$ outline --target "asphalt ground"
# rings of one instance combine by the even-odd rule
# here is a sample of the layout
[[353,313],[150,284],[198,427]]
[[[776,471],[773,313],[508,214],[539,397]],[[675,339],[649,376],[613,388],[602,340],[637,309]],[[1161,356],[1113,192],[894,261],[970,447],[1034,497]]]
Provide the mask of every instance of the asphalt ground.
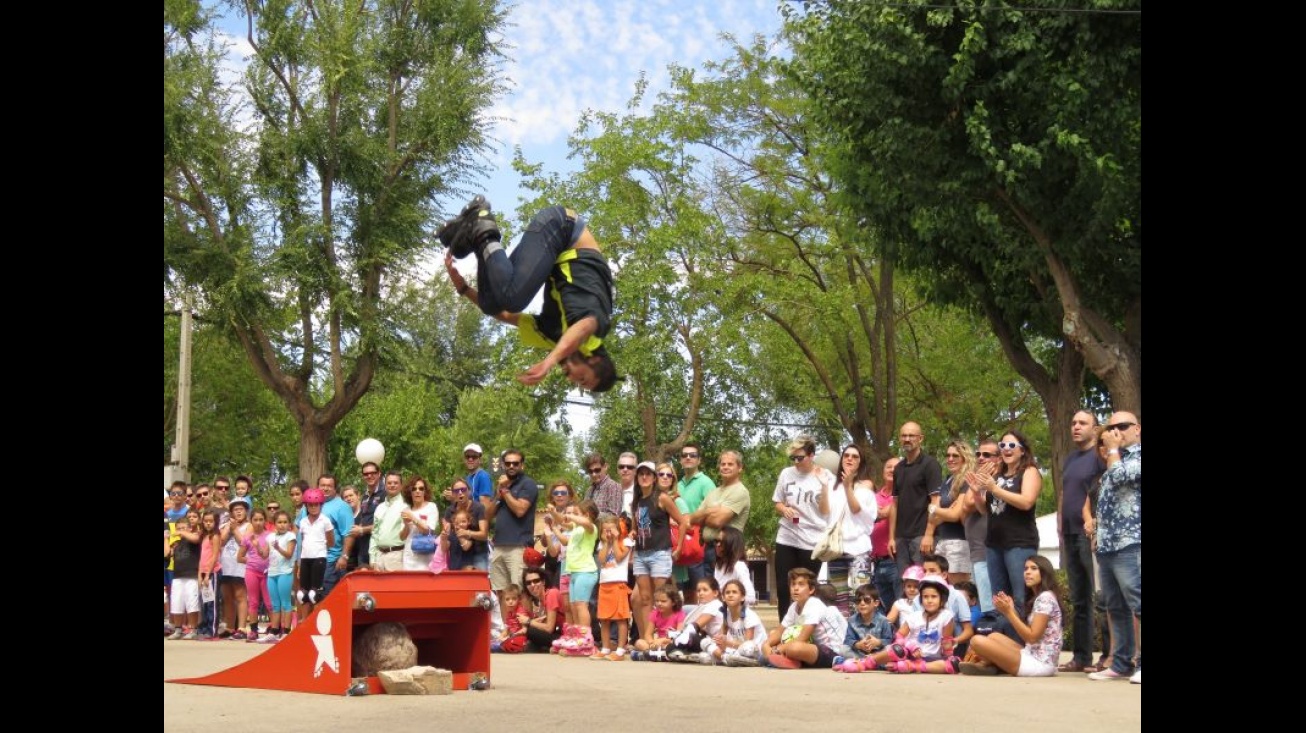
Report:
[[[458,691],[446,696],[344,696],[164,683],[164,728],[171,733],[205,732],[275,733],[351,730],[379,733],[443,730],[494,731],[683,731],[710,728],[744,731],[843,730],[1003,733],[1024,731],[1082,733],[1141,730],[1141,685],[1087,680],[1084,674],[1060,674],[1051,678],[980,677],[937,675],[899,675],[880,672],[849,674],[820,670],[709,667],[696,664],[597,661],[542,654],[498,655],[491,655],[491,690]],[[268,646],[230,641],[164,641],[164,679],[195,677],[225,669],[268,650]]]

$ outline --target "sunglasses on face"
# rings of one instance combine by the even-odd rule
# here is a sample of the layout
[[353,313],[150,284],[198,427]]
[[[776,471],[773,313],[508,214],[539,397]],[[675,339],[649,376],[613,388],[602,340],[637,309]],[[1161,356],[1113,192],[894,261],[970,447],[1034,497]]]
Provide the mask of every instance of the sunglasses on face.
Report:
[[544,581],[538,578],[533,579],[529,579],[525,582],[529,585],[542,584]]
[[379,471],[363,471],[362,474],[364,476],[375,476],[379,475]]
[[522,465],[522,461],[511,461],[506,460],[502,463],[506,467],[519,467]]
[[807,458],[807,454],[803,454],[789,455],[790,460],[795,463],[801,462]]
[[460,494],[464,494],[468,493],[468,489],[465,487],[459,487],[457,488],[453,488],[451,492],[456,495]]
[[637,467],[634,465],[619,464],[617,469],[625,471],[633,470]]
[[600,475],[603,471],[602,467],[594,467],[587,470],[592,475]]
[[173,497],[177,497],[184,496],[184,492],[169,492],[169,495]]
[[470,453],[465,453],[464,458],[468,460],[473,459],[477,459],[481,457],[480,454]]
[[224,485],[218,485],[213,488],[218,491],[226,491],[231,487]]
[[1000,449],[1005,450],[1014,450],[1022,445],[1017,442],[1000,442],[998,445]]
[[205,491],[206,492],[200,492],[196,495],[202,498],[209,496],[209,492]]
[[569,492],[565,490],[552,491],[552,495],[556,497],[567,496],[569,495]]
[[1121,422],[1106,426],[1105,430],[1109,431],[1116,430],[1126,430],[1135,425],[1137,423],[1131,422]]
[[675,478],[675,474],[670,472],[659,472],[655,475],[662,478]]
[[982,458],[993,458],[998,456],[998,453],[992,452],[981,451],[977,455]]
[[280,506],[269,506],[268,505],[267,510],[271,512],[275,512],[280,510]]
[[696,452],[684,452],[680,455],[682,459],[695,459],[699,458],[700,454]]

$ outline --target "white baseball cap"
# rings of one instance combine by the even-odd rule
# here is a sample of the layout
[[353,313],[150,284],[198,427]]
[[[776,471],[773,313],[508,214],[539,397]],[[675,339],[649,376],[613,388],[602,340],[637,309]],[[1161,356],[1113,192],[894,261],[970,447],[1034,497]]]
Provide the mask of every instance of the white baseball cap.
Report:
[[642,469],[647,469],[652,472],[656,472],[656,464],[651,461],[644,461],[639,463],[636,469],[637,472]]
[[468,452],[474,452],[479,455],[483,454],[484,452],[479,444],[473,443],[469,443],[463,450],[464,454]]

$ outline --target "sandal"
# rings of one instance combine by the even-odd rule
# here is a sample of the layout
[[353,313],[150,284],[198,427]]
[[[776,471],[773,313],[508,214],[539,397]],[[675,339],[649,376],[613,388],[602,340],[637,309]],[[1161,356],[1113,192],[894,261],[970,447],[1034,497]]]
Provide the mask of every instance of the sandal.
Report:
[[1062,664],[1057,667],[1057,672],[1068,673],[1076,673],[1089,671],[1088,667],[1090,666],[1078,661],[1072,660],[1072,661]]

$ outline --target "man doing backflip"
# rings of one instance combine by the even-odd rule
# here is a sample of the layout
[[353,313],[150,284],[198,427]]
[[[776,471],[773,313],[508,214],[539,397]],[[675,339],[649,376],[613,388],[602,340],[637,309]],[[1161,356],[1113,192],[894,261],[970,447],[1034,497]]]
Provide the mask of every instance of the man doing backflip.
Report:
[[[445,258],[446,270],[457,291],[477,305],[482,312],[517,327],[523,344],[550,350],[547,356],[517,377],[523,384],[532,385],[541,382],[553,366],[560,366],[568,379],[588,391],[605,392],[616,382],[615,367],[602,342],[610,329],[613,304],[613,284],[611,271],[583,217],[562,206],[551,206],[537,213],[511,256],[506,253],[489,202],[479,194],[454,218],[446,222],[435,234],[448,249]],[[479,288],[471,288],[452,263],[470,253],[477,257]],[[539,316],[521,313],[544,283],[549,284]]]

